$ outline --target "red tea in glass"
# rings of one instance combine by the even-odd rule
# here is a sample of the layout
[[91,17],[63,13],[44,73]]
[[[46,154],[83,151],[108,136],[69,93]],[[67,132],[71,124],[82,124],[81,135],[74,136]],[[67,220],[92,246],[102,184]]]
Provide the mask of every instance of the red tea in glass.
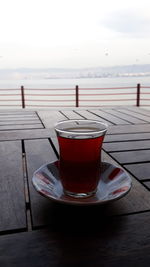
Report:
[[59,144],[60,154],[60,159],[59,163],[60,171],[60,177],[64,191],[68,195],[76,197],[85,197],[95,194],[99,180],[100,174],[101,152],[102,145],[103,141],[107,128],[106,124],[97,121],[87,120],[70,120],[58,123],[55,128],[57,135]]

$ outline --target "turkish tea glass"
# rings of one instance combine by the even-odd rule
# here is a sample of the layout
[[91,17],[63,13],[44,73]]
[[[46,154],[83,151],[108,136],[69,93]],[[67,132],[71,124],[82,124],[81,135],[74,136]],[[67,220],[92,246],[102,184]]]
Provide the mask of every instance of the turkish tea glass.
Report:
[[107,124],[99,121],[93,120],[68,120],[59,122],[55,126],[55,130],[57,135],[59,146],[60,156],[59,163],[60,179],[63,187],[64,193],[72,197],[80,198],[85,197],[91,196],[96,193],[100,177],[101,165],[101,153],[102,145],[105,134],[107,130]]

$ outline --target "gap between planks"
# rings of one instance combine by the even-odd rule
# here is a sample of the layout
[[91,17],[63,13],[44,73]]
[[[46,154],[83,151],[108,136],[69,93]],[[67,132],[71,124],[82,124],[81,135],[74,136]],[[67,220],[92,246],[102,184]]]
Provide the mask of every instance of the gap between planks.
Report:
[[22,159],[23,171],[24,187],[25,197],[26,209],[26,213],[27,227],[27,231],[32,231],[32,224],[31,213],[30,202],[29,189],[28,180],[27,167],[26,156],[24,142],[23,140],[21,141],[22,145]]

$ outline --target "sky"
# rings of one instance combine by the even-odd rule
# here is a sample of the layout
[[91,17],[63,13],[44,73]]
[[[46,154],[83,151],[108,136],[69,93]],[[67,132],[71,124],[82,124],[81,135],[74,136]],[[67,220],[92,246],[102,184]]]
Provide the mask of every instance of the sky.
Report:
[[120,65],[139,64],[150,64],[150,0],[128,0],[124,1],[120,0],[30,0],[0,0],[0,69],[7,68],[83,68]]

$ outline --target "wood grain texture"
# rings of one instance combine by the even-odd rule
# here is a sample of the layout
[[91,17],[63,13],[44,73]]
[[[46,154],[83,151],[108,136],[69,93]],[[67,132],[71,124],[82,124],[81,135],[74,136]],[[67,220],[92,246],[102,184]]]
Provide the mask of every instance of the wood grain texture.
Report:
[[0,149],[1,153],[0,162],[0,198],[1,202],[0,209],[0,231],[17,230],[26,229],[26,210],[25,206],[24,187],[23,174],[22,155],[22,151],[21,142],[17,141],[13,141],[9,142],[0,142]]

